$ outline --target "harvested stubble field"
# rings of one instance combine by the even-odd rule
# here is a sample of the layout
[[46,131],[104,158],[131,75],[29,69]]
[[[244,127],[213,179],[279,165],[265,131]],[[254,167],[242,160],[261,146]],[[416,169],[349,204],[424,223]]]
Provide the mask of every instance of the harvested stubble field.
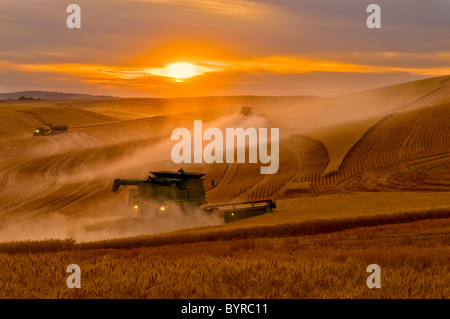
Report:
[[[0,241],[0,294],[2,298],[448,298],[450,249],[450,79],[446,76],[336,98],[268,97],[222,97],[179,99],[134,99],[55,101],[10,101],[0,104]],[[208,203],[223,203],[272,198],[279,204],[274,213],[229,223],[198,214],[192,217],[178,215],[151,222],[133,219],[135,212],[127,206],[127,190],[111,193],[112,182],[116,177],[145,178],[149,170],[179,169],[170,160],[170,134],[175,127],[191,128],[194,119],[202,119],[210,126],[222,127],[242,125],[280,128],[280,168],[275,175],[259,175],[260,164],[183,164],[186,170],[204,172]],[[49,138],[31,138],[34,128],[47,123],[69,125],[69,133]],[[74,263],[81,266],[82,289],[68,289],[66,267]],[[381,268],[382,289],[368,289],[366,266],[377,263]],[[248,120],[234,115],[243,104],[253,104],[257,114]]]

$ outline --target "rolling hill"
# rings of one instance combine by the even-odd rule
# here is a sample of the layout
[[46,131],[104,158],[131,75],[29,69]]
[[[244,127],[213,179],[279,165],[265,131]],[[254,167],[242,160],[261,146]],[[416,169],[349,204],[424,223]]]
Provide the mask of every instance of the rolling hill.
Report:
[[4,100],[13,99],[13,100],[18,99],[22,97],[25,98],[40,99],[44,100],[53,99],[96,99],[115,98],[111,96],[98,95],[94,95],[75,93],[54,92],[42,91],[18,91],[20,92],[0,93],[0,100]]
[[[163,99],[100,99],[10,100],[0,103],[0,267],[0,296],[9,298],[245,298],[448,298],[449,265],[450,169],[450,76],[407,83],[333,98],[309,97],[218,97]],[[177,170],[181,166],[187,171],[206,172],[204,183],[209,204],[273,198],[278,203],[274,212],[229,223],[198,211],[189,216],[177,210],[160,219],[136,219],[134,210],[128,206],[128,187],[112,193],[111,189],[114,178],[145,178],[150,170]],[[194,119],[202,119],[206,127],[275,127],[280,129],[279,171],[272,175],[260,175],[260,163],[174,164],[170,158],[172,130],[179,127],[192,128]],[[82,267],[82,289],[66,289],[66,266],[75,262]],[[366,289],[367,265],[375,263],[382,267],[382,289]],[[32,137],[35,126],[68,124],[69,132],[56,136]],[[254,116],[248,118],[237,116],[242,105],[253,106]]]
[[[0,145],[3,151],[0,163],[0,198],[1,218],[5,229],[14,225],[29,225],[54,214],[65,220],[87,219],[125,217],[133,214],[126,204],[127,190],[111,193],[112,180],[117,177],[145,178],[149,170],[180,168],[170,160],[170,150],[174,143],[169,138],[175,127],[192,127],[192,119],[202,119],[211,126],[258,125],[281,128],[279,173],[272,175],[259,175],[260,164],[185,164],[184,169],[205,172],[205,184],[209,203],[222,203],[270,198],[283,202],[334,194],[351,194],[359,192],[417,192],[417,197],[432,191],[439,198],[445,197],[449,190],[450,144],[449,77],[439,77],[333,98],[305,97],[219,97],[164,99],[134,99],[17,101],[0,104]],[[56,137],[36,138],[31,136],[34,128],[48,123],[69,125],[68,133]],[[242,122],[237,115],[242,104],[253,105],[255,116]],[[147,230],[135,230],[144,233],[164,232],[186,226],[175,222],[170,226],[153,227]],[[84,225],[81,221],[78,226],[67,231],[77,237],[77,232],[85,233]],[[430,202],[425,200],[415,208],[430,208]],[[287,204],[288,210],[295,211],[295,205]],[[269,216],[261,216],[252,220],[266,220]],[[283,214],[279,214],[277,223],[283,222]],[[4,231],[3,239],[8,239],[9,233]],[[191,223],[192,228],[203,223]],[[319,113],[326,115],[315,120]],[[65,230],[60,235],[64,237],[68,234]]]

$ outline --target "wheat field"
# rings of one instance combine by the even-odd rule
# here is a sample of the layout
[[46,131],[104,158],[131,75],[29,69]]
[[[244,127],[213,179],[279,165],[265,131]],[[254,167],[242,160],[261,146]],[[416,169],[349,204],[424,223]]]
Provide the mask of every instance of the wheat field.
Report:
[[[450,254],[448,235],[450,228],[449,218],[412,222],[407,224],[378,226],[365,229],[354,229],[329,234],[295,237],[247,239],[170,245],[162,247],[145,247],[130,249],[98,249],[70,248],[71,243],[67,241],[61,251],[40,253],[22,253],[18,246],[16,252],[0,253],[0,267],[12,269],[7,273],[3,272],[0,276],[2,298],[221,298],[424,298],[448,298],[450,293],[448,285],[450,278],[449,266]],[[81,289],[68,289],[66,285],[66,266],[75,262],[81,267]],[[366,286],[367,266],[375,262],[381,267],[381,289],[370,289]]]

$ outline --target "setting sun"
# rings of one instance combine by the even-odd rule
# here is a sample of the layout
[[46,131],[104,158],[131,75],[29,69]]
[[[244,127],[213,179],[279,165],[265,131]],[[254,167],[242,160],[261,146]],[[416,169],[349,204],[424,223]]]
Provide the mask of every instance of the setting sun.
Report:
[[169,77],[180,79],[184,79],[192,77],[198,75],[198,71],[197,68],[193,65],[189,63],[181,62],[176,62],[178,63],[173,63],[169,65],[168,64],[167,71]]
[[[165,65],[164,67],[156,68],[150,68],[144,69],[138,73],[139,75],[148,74],[155,76],[163,77],[167,78],[171,82],[190,82],[186,80],[194,77],[200,76],[208,72],[215,72],[220,71],[223,69],[216,66],[211,66],[203,64],[194,64],[186,62],[174,62]],[[134,74],[132,73],[121,71],[121,75],[124,76],[124,74],[128,76],[132,76]]]

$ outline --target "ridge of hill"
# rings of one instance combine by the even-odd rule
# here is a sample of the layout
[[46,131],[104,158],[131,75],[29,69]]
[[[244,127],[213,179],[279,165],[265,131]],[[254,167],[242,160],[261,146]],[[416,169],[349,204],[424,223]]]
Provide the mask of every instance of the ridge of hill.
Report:
[[6,100],[11,99],[13,100],[22,98],[23,99],[39,99],[43,100],[54,99],[105,99],[116,98],[112,96],[99,95],[95,95],[76,93],[55,92],[45,91],[17,91],[19,92],[0,93],[0,100]]

